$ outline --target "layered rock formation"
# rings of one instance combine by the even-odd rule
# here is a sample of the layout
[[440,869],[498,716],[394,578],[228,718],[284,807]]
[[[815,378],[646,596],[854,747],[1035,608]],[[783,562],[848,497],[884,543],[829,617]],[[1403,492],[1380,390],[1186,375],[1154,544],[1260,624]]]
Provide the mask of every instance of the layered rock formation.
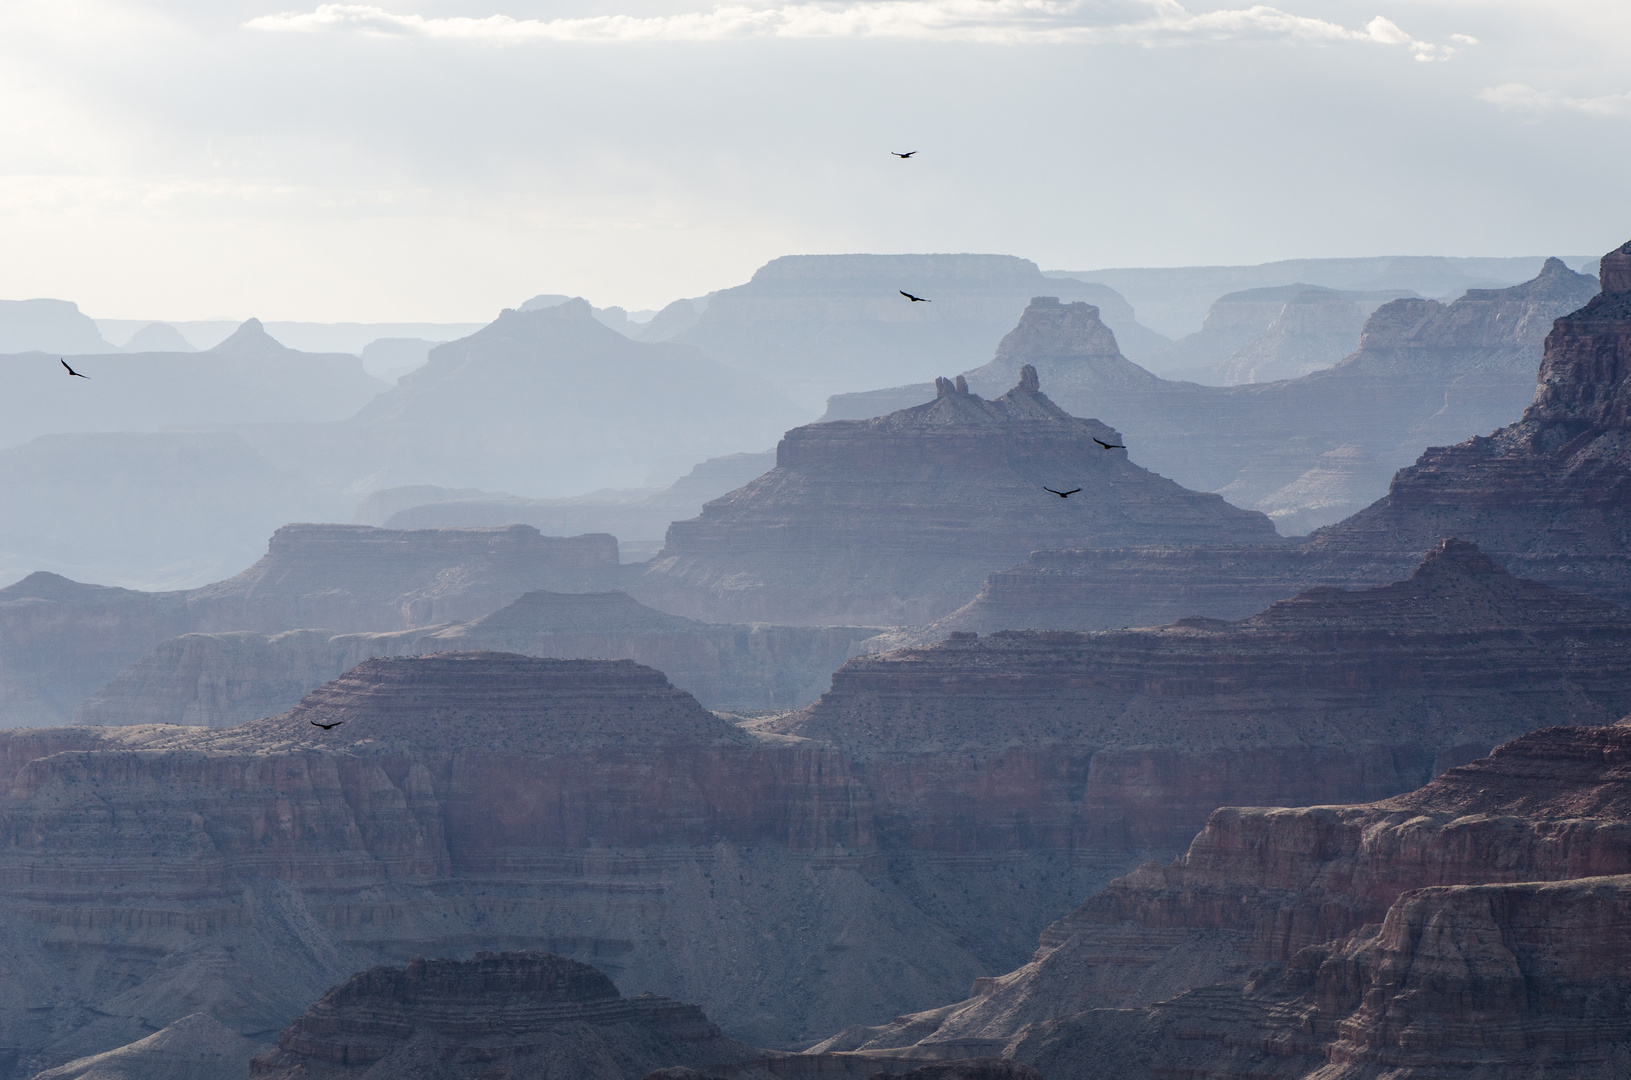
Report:
[[[1379,583],[1404,572],[1420,552],[1450,535],[1473,541],[1518,574],[1622,602],[1631,597],[1624,529],[1622,441],[1626,430],[1613,402],[1624,392],[1631,337],[1631,257],[1623,248],[1602,259],[1603,292],[1581,309],[1554,321],[1543,351],[1538,387],[1520,422],[1449,447],[1430,448],[1416,464],[1398,471],[1385,497],[1351,517],[1315,533],[1299,549],[1048,552],[993,578],[957,623],[972,629],[1119,625],[1168,612],[1236,618],[1275,592],[1316,584],[1353,586]],[[1577,283],[1551,262],[1546,273],[1523,288],[1473,293],[1447,307],[1424,301],[1397,301],[1373,315],[1361,354],[1328,373],[1331,377],[1363,358],[1374,379],[1405,386],[1442,351],[1444,340],[1466,341],[1464,382],[1469,389],[1515,354],[1499,343],[1530,339],[1540,331],[1546,305],[1572,297]],[[1480,408],[1450,393],[1435,424],[1452,415],[1480,416]]]
[[1603,292],[1579,311],[1557,320],[1548,337],[1534,398],[1519,422],[1454,446],[1433,448],[1395,477],[1386,497],[1349,519],[1312,537],[1309,545],[1318,552],[1396,551],[1429,536],[1453,533],[1474,539],[1522,574],[1625,602],[1631,601],[1627,474],[1631,417],[1624,403],[1631,394],[1631,243],[1602,258]]
[[[1054,913],[1130,865],[1122,851],[1073,851],[1059,825],[1028,825],[1022,807],[1067,811],[1071,778],[1006,772],[1000,762],[947,775],[862,777],[835,748],[725,723],[653,671],[628,661],[548,660],[490,654],[371,660],[314,693],[291,713],[225,730],[156,727],[39,729],[0,733],[0,1042],[17,1050],[16,1076],[130,1043],[183,1016],[204,1010],[244,1036],[266,1042],[327,989],[360,969],[426,954],[466,958],[478,950],[541,949],[596,965],[629,994],[646,989],[699,1003],[734,1037],[787,1049],[874,1014],[895,1014],[948,998],[978,973],[1015,966]],[[914,810],[886,800],[930,782],[958,804],[956,816],[914,830]]]
[[820,1048],[961,1056],[977,1046],[1030,1062],[1059,1077],[1186,1075],[1201,1078],[1247,1075],[1298,1077],[1610,1077],[1622,1072],[1631,1052],[1625,1029],[1631,958],[1620,944],[1631,909],[1631,806],[1626,797],[1631,727],[1549,728],[1526,735],[1408,795],[1367,806],[1218,810],[1181,860],[1164,869],[1152,864],[1110,886],[1046,932],[1033,962],[1000,978],[978,980],[970,1000],[872,1028],[855,1027]]
[[1409,579],[1369,591],[1312,590],[1237,623],[1191,619],[1164,628],[1086,633],[1003,631],[985,638],[962,632],[939,645],[851,659],[816,704],[775,724],[775,729],[837,746],[864,760],[953,761],[970,754],[1002,756],[1012,764],[1032,754],[1084,785],[1069,813],[1035,811],[1035,822],[1069,819],[1077,843],[1128,848],[1181,846],[1217,806],[1367,800],[1415,788],[1437,774],[1541,723],[1603,723],[1631,711],[1630,613],[1613,604],[1512,577],[1471,545],[1450,541],[1435,550]]
[[[1388,477],[1434,443],[1489,431],[1514,416],[1533,391],[1533,372],[1550,322],[1584,304],[1596,290],[1595,282],[1553,259],[1532,282],[1502,290],[1472,290],[1449,306],[1426,300],[1400,300],[1381,306],[1367,319],[1358,350],[1331,368],[1294,379],[1259,385],[1219,387],[1159,379],[1125,359],[1091,305],[1036,298],[988,365],[965,373],[970,387],[980,394],[1009,383],[1020,365],[1032,362],[1058,404],[1075,415],[1101,417],[1126,435],[1133,460],[1194,490],[1217,491],[1234,504],[1268,512],[1284,535],[1301,534],[1357,511],[1386,490]],[[926,386],[881,392],[873,409],[863,394],[841,404],[845,415],[862,416],[926,397]]]
[[580,589],[614,579],[619,565],[615,538],[605,533],[551,538],[526,525],[465,529],[392,530],[350,525],[286,525],[273,534],[265,556],[240,574],[191,592],[187,603],[199,630],[248,630],[270,632],[299,627],[325,627],[338,631],[408,628],[477,617],[510,603],[523,593],[541,588]]
[[327,993],[279,1035],[277,1049],[256,1057],[249,1066],[251,1080],[323,1080],[348,1077],[411,1080],[485,1080],[499,1073],[523,1080],[570,1077],[586,1080],[636,1080],[657,1067],[715,1066],[763,1056],[753,1048],[726,1038],[696,1006],[653,995],[624,998],[609,978],[590,965],[539,952],[483,953],[468,961],[415,959],[404,968],[377,968],[356,975]]
[[[946,379],[935,401],[871,420],[810,425],[788,432],[777,447],[777,467],[743,488],[706,505],[700,517],[670,525],[665,546],[629,591],[661,609],[719,621],[830,622],[891,625],[926,622],[948,613],[972,596],[984,576],[1035,549],[1060,546],[1269,541],[1275,537],[1268,519],[1179,486],[1131,463],[1116,431],[1099,421],[1071,417],[1041,392],[1035,368],[1020,366],[1017,387],[989,401]],[[1063,500],[1044,489],[1081,492]]]
[[79,703],[164,640],[189,632],[244,630],[268,634],[317,625],[352,631],[421,627],[485,615],[538,588],[581,589],[615,583],[620,573],[616,543],[612,536],[546,537],[526,525],[492,529],[399,531],[340,525],[290,525],[276,531],[263,558],[238,575],[195,590],[151,593],[81,584],[40,572],[0,591],[0,727],[68,721]]
[[554,658],[628,658],[657,669],[708,707],[736,711],[786,710],[808,704],[829,687],[831,673],[876,633],[873,629],[841,627],[788,627],[707,624],[658,612],[621,593],[569,594],[530,592],[498,611],[471,622],[395,633],[334,634],[325,630],[293,630],[274,635],[239,632],[183,635],[163,642],[78,705],[73,714],[77,723],[105,724],[173,723],[222,727],[287,711],[309,692],[369,657],[491,650]]

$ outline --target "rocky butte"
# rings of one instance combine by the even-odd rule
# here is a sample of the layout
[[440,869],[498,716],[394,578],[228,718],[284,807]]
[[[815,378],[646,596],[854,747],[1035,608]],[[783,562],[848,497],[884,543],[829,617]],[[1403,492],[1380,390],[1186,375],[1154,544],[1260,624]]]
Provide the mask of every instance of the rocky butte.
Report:
[[1420,1080],[1452,1076],[1605,1078],[1622,1075],[1631,1059],[1627,1027],[1631,961],[1624,930],[1631,921],[1631,727],[1550,727],[1525,735],[1407,795],[1367,805],[1219,809],[1182,858],[1165,868],[1151,864],[1116,882],[1044,932],[1032,962],[1004,976],[977,980],[968,1000],[873,1027],[855,1027],[817,1047],[933,1057],[985,1052],[1028,1062],[1060,1080],[1181,1075],[1201,1080],[1243,1076]]
[[[892,625],[923,623],[948,613],[971,597],[985,575],[1037,549],[1061,546],[1273,541],[1276,535],[1266,517],[1227,505],[1220,497],[1193,492],[1131,463],[1125,450],[1102,447],[1122,442],[1118,432],[1098,421],[1070,416],[1041,392],[1034,367],[1021,366],[1015,387],[991,401],[970,392],[965,383],[942,380],[936,400],[871,420],[827,422],[793,429],[777,445],[777,467],[746,486],[706,505],[699,517],[670,525],[665,546],[629,592],[662,610],[713,620]],[[1062,500],[1043,488],[1081,492]]]
[[914,776],[916,788],[890,799],[956,818],[955,802],[941,800],[959,770],[978,760],[1020,785],[1020,775],[1070,777],[1076,788],[1062,804],[1036,800],[1026,812],[1030,829],[1064,829],[1075,845],[1120,850],[1179,849],[1217,806],[1368,800],[1405,791],[1541,723],[1603,723],[1631,710],[1631,614],[1616,605],[1513,577],[1471,545],[1451,540],[1439,546],[1408,579],[1371,590],[1314,589],[1236,623],[1192,618],[1167,627],[1090,633],[1006,631],[984,637],[960,632],[941,644],[852,659],[834,675],[831,690],[812,706],[774,723],[773,729],[836,746],[879,773]]
[[696,1006],[651,994],[625,998],[608,977],[590,965],[539,952],[480,953],[468,961],[415,958],[403,968],[378,967],[354,976],[328,992],[278,1035],[278,1047],[250,1061],[250,1080],[487,1080],[499,1074],[523,1080],[637,1080],[656,1068],[732,1064],[763,1056],[761,1051],[725,1037]]
[[[1401,299],[1382,305],[1367,320],[1356,351],[1328,369],[1277,382],[1221,387],[1161,379],[1126,359],[1092,305],[1037,297],[987,365],[964,373],[977,394],[1009,385],[1022,364],[1033,364],[1059,406],[1076,415],[1102,417],[1124,434],[1136,462],[1195,490],[1218,492],[1236,505],[1263,511],[1289,536],[1331,523],[1370,503],[1387,488],[1388,478],[1433,443],[1489,431],[1517,414],[1533,391],[1535,367],[1552,320],[1578,308],[1596,292],[1596,283],[1554,259],[1531,282],[1501,290],[1475,289],[1449,305],[1422,299]],[[933,389],[920,385],[834,399],[829,416],[862,417],[924,400]]]
[[[1313,533],[1305,544],[1253,549],[1229,546],[1038,552],[1028,562],[992,576],[975,602],[952,622],[959,628],[1102,626],[1189,614],[1238,618],[1275,596],[1313,585],[1374,585],[1405,572],[1420,552],[1448,535],[1470,540],[1517,574],[1624,603],[1631,598],[1631,562],[1627,559],[1625,442],[1631,426],[1620,403],[1631,391],[1631,254],[1631,244],[1605,255],[1600,266],[1603,292],[1577,311],[1555,320],[1546,336],[1534,398],[1517,423],[1451,446],[1429,448],[1415,464],[1397,471],[1386,496],[1345,520]],[[1379,309],[1372,321],[1400,316],[1399,323],[1386,328],[1389,350],[1376,350],[1377,362],[1408,369],[1418,361],[1410,342],[1457,313],[1455,304],[1416,323],[1403,317],[1421,301],[1399,301]]]

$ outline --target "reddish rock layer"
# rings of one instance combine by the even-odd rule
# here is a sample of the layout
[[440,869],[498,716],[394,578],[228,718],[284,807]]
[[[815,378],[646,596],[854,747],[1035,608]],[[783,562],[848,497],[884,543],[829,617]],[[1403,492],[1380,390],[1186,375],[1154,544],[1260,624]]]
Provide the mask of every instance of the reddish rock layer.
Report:
[[983,791],[998,767],[962,769],[955,825],[880,833],[876,796],[836,749],[725,724],[651,670],[626,661],[565,661],[482,654],[373,660],[309,697],[292,713],[231,729],[83,728],[0,732],[0,1039],[31,1071],[132,1042],[181,1016],[204,1010],[243,1034],[263,1040],[350,971],[428,953],[468,957],[474,949],[539,948],[595,963],[632,992],[648,988],[702,1003],[734,1032],[772,1047],[879,1012],[926,1005],[985,969],[1016,963],[1052,912],[1127,865],[1124,853],[1073,852],[1055,827],[1032,831],[1015,806],[1069,804],[1057,785],[1041,796],[1023,768]]
[[1550,728],[1524,736],[1410,794],[1369,805],[1301,809],[1218,810],[1184,857],[1165,869],[1150,865],[1117,882],[1045,932],[1033,963],[1000,978],[976,981],[971,1000],[874,1028],[855,1028],[821,1045],[821,1049],[940,1054],[999,1049],[1065,1077],[1094,1077],[1113,1065],[1123,1075],[1342,1077],[1431,1077],[1610,1076],[1629,1059],[1625,1028],[1631,991],[1631,954],[1621,947],[1631,911],[1631,726]]
[[278,1048],[252,1059],[248,1074],[255,1080],[320,1080],[352,1077],[409,1080],[486,1080],[497,1072],[522,1079],[572,1076],[584,1080],[633,1080],[660,1066],[705,1066],[743,1061],[761,1053],[726,1037],[696,1006],[649,994],[625,999],[606,976],[588,964],[537,952],[479,953],[470,961],[414,959],[404,969],[379,967],[354,976],[322,997],[278,1036]]

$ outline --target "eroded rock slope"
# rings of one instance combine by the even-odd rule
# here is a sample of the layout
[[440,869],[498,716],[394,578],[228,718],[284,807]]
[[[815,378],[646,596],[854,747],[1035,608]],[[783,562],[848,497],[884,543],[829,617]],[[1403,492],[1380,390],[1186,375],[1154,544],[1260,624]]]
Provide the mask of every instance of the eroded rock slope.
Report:
[[[1275,535],[1266,517],[1230,506],[1218,497],[1189,491],[1130,462],[1113,428],[1069,415],[1040,390],[1036,369],[1022,365],[1014,372],[1019,384],[990,401],[944,378],[935,401],[869,420],[821,423],[793,429],[777,445],[777,467],[741,489],[706,505],[698,518],[671,524],[664,547],[629,592],[663,610],[714,620],[891,625],[926,622],[950,612],[972,596],[985,575],[1038,548],[1139,543],[1273,542]],[[1078,493],[1062,500],[1044,489]]]
[[[1631,614],[1617,605],[1513,577],[1470,544],[1447,540],[1406,580],[1371,590],[1314,589],[1239,622],[1198,619],[1160,628],[1085,633],[1006,631],[984,637],[957,633],[941,644],[852,659],[834,675],[832,689],[812,706],[775,724],[777,729],[839,747],[882,770],[912,760],[920,773],[932,762],[947,776],[970,754],[1078,778],[1079,795],[1050,809],[1040,801],[1028,810],[1032,829],[1064,828],[1077,844],[1126,848],[1182,846],[1217,806],[1368,800],[1407,790],[1541,723],[1607,723],[1631,708]],[[922,805],[954,813],[925,786]]]
[[1537,730],[1408,794],[1366,806],[1219,809],[1182,858],[1166,868],[1151,864],[1110,886],[1047,931],[1032,962],[1002,977],[978,980],[969,1000],[874,1027],[856,1027],[820,1047],[935,1056],[981,1049],[1035,1064],[1051,1077],[1285,1077],[1422,1080],[1448,1076],[1605,1078],[1622,1074],[1631,1054],[1626,1028],[1631,957],[1622,946],[1631,911],[1631,803],[1627,799],[1631,727],[1621,725]]

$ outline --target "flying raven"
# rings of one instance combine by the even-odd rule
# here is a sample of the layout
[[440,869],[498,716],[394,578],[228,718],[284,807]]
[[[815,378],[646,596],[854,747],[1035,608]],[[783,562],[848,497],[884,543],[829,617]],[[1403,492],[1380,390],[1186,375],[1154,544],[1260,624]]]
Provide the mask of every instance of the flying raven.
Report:
[[1069,495],[1079,492],[1081,488],[1072,489],[1068,491],[1060,491],[1044,486],[1044,490],[1057,495],[1061,498],[1068,498]]
[[59,361],[71,376],[83,378],[88,378],[88,377],[76,371],[66,363],[65,359],[59,358]]
[[912,302],[933,302],[928,299],[916,296],[903,290],[899,290],[900,294],[908,299]]

